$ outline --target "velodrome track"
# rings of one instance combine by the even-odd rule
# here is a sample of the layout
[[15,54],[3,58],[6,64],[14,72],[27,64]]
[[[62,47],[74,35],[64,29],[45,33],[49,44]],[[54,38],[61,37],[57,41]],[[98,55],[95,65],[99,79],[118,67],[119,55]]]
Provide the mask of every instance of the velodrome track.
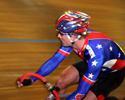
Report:
[[[120,44],[125,51],[125,33],[124,29],[125,23],[125,5],[124,7],[125,1],[123,0],[0,0],[0,100],[45,100],[46,96],[47,96],[48,92],[45,87],[38,82],[31,86],[18,89],[15,84],[16,79],[21,75],[27,72],[32,72],[36,71],[43,62],[53,55],[53,53],[59,48],[60,44],[56,37],[55,24],[56,19],[66,10],[79,10],[87,13],[91,15],[91,27],[96,30],[101,31],[105,33],[111,37]],[[61,71],[68,65],[80,59],[73,54],[71,54],[60,66],[56,71],[46,78],[51,81],[50,82],[54,83],[58,77]],[[111,94],[117,96],[121,100],[125,100],[125,81],[120,87]],[[76,87],[71,87],[67,93],[69,93]]]

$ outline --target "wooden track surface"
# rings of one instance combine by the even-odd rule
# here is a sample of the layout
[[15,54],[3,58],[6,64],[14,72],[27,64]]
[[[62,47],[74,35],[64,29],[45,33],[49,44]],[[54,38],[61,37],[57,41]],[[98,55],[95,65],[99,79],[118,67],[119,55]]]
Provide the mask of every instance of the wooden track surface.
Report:
[[[44,100],[48,93],[48,92],[38,81],[35,85],[28,87],[22,88],[20,89],[16,88],[15,82],[17,78],[24,73],[31,71],[36,71],[42,63],[48,59],[59,47],[59,43],[56,37],[55,24],[56,19],[66,10],[78,10],[86,12],[92,16],[91,22],[91,26],[96,30],[104,32],[115,40],[125,49],[125,38],[124,34],[125,34],[124,30],[125,22],[125,0],[0,0],[0,100],[29,100],[27,99],[34,100]],[[73,62],[78,61],[79,58],[71,54],[60,66],[51,76],[47,77],[53,84],[58,77],[58,75],[65,67]],[[125,81],[118,89],[111,94],[117,96],[121,100],[125,97]],[[72,89],[68,91],[70,92],[72,90]]]

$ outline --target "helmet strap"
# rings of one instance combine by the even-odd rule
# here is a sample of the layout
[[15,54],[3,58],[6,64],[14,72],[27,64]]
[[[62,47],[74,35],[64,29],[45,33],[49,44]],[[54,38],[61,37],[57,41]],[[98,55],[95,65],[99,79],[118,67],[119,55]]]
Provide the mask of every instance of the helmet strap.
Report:
[[85,31],[82,33],[85,37],[87,35],[87,31]]

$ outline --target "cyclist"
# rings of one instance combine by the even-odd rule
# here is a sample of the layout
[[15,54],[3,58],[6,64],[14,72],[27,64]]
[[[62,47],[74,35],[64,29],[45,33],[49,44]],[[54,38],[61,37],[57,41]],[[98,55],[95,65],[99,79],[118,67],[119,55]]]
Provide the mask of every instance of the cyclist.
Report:
[[[47,76],[48,75],[55,70],[62,61],[73,51],[81,58],[81,61],[68,66],[62,73],[55,85],[56,89],[57,89],[63,92],[69,86],[73,84],[78,83],[78,88],[65,99],[70,100],[82,100],[83,98],[86,100],[95,100],[97,99],[102,100],[108,96],[110,92],[111,92],[115,89],[120,86],[120,85],[124,79],[125,59],[125,55],[123,51],[119,45],[110,38],[105,35],[101,32],[98,32],[93,30],[89,28],[89,24],[90,16],[87,14],[79,11],[73,12],[75,11],[66,11],[62,16],[61,15],[57,21],[56,26],[58,33],[58,37],[61,42],[61,46],[60,47],[55,54],[40,67],[36,73],[37,73],[43,76]],[[29,85],[36,81],[36,78],[32,78],[30,79],[22,81],[22,85]]]

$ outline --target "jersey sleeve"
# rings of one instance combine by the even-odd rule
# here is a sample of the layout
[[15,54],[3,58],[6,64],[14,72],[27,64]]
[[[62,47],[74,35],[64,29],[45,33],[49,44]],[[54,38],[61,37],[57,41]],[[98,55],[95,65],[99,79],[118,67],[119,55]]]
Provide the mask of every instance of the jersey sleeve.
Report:
[[103,65],[103,56],[100,56],[100,57],[92,59],[88,61],[88,69],[84,75],[83,76],[81,80],[80,81],[80,85],[79,83],[78,90],[77,89],[78,93],[84,94],[84,95],[88,92],[90,88],[96,81],[99,74],[101,70],[101,68]]
[[[62,61],[72,52],[72,48],[70,47],[61,46],[53,56],[44,63],[43,63],[36,73],[42,75],[43,76],[47,76],[48,75],[55,70]],[[34,81],[37,79],[33,77],[32,76],[32,80]]]
[[96,81],[101,70],[101,66],[102,67],[104,62],[104,58],[102,54],[98,52],[97,51],[97,55],[96,53],[94,57],[89,60],[88,61],[88,69],[87,70],[81,79],[76,91],[75,91],[67,98],[70,99],[75,99],[81,95],[84,95],[82,96],[86,95],[90,88]]

